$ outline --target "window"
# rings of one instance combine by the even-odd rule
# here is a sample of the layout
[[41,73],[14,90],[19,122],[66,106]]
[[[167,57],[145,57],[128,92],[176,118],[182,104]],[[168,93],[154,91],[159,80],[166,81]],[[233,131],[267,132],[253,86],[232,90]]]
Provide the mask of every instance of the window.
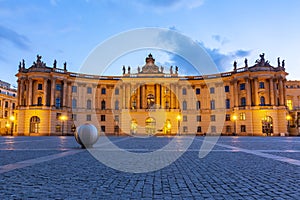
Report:
[[91,121],[91,115],[89,114],[87,115],[86,116],[86,121]]
[[211,121],[216,121],[215,115],[211,115],[210,117]]
[[199,95],[200,93],[200,88],[196,88],[196,95]]
[[200,101],[197,101],[196,104],[196,110],[200,110],[201,106],[201,105]]
[[4,113],[4,117],[7,118],[8,116],[8,111],[5,111]]
[[243,84],[240,84],[240,90],[245,90],[245,83],[241,83]]
[[114,121],[119,122],[119,115],[115,115]]
[[101,131],[104,132],[105,132],[106,127],[105,126],[101,126]]
[[56,113],[56,119],[59,120],[61,115],[61,113]]
[[101,115],[101,121],[106,121],[106,116],[105,115]]
[[196,121],[199,122],[201,122],[201,115],[197,115],[196,117]]
[[187,93],[186,88],[183,88],[182,91],[182,95],[186,95]]
[[117,99],[115,102],[115,110],[119,110],[119,101]]
[[216,133],[216,126],[211,126],[211,131],[212,133]]
[[246,116],[245,113],[240,113],[240,120],[245,121],[246,120]]
[[77,86],[72,86],[72,93],[77,93]]
[[91,100],[87,100],[87,109],[91,109],[92,105],[92,101]]
[[38,90],[42,90],[43,89],[43,85],[42,84],[38,84]]
[[293,104],[292,100],[287,100],[287,106],[289,110],[293,110]]
[[55,104],[56,108],[60,108],[61,107],[61,103],[60,98],[56,98],[56,100]]
[[246,106],[246,99],[247,98],[243,97],[241,99],[241,106]]
[[226,114],[225,119],[226,121],[230,121],[231,119],[231,115],[230,114]]
[[197,132],[199,132],[197,133],[202,132],[201,127],[202,126],[197,126]]
[[38,97],[37,101],[37,105],[40,106],[42,105],[42,97]]
[[101,105],[101,110],[105,110],[106,108],[106,104],[105,100],[102,100]]
[[183,126],[183,132],[186,133],[188,132],[188,127],[187,126]]
[[186,122],[187,120],[187,116],[185,114],[183,117],[183,121]]
[[61,84],[56,84],[56,90],[59,91],[61,90]]
[[265,100],[264,96],[261,96],[260,99],[260,104],[261,106],[265,106]]
[[264,86],[264,82],[259,82],[259,87],[260,89],[264,89],[265,87]]
[[72,114],[72,116],[71,116],[73,121],[76,121],[77,119],[77,115],[76,114]]
[[226,133],[231,133],[231,126],[226,126]]
[[241,127],[241,132],[246,132],[246,125],[241,125],[241,126],[240,129]]
[[166,101],[165,104],[165,108],[168,109],[169,109],[169,101]]
[[225,103],[226,105],[226,109],[230,109],[230,99],[226,99]]
[[182,104],[183,110],[187,110],[187,102],[185,101],[184,100]]
[[12,103],[12,109],[15,109],[15,103]]
[[5,101],[5,108],[8,108],[8,101]]
[[91,87],[87,87],[87,94],[92,94],[92,88]]
[[115,91],[115,95],[119,95],[119,88],[116,88]]
[[210,102],[210,106],[211,110],[215,110],[215,100],[211,100]]
[[101,90],[101,94],[106,94],[106,88],[102,88]]
[[213,87],[210,88],[210,93],[213,94],[215,93],[215,88]]
[[230,87],[228,86],[224,86],[225,92],[230,92]]
[[72,99],[72,108],[77,108],[77,100],[76,99]]
[[40,118],[36,116],[34,116],[30,118],[30,128],[29,132],[32,133],[39,133],[39,130]]
[[56,132],[61,132],[61,125],[57,124],[55,128],[56,128]]

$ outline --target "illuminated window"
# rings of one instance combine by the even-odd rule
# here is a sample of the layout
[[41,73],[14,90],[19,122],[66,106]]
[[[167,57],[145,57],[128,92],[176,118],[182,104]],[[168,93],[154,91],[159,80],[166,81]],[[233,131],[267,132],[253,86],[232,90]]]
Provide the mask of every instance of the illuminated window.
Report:
[[240,113],[240,120],[244,121],[245,119],[246,121],[246,117],[245,113]]
[[287,100],[287,106],[289,110],[293,110],[293,104],[292,100]]
[[30,133],[38,133],[39,131],[40,118],[36,116],[32,116],[34,117],[31,117],[30,122]]

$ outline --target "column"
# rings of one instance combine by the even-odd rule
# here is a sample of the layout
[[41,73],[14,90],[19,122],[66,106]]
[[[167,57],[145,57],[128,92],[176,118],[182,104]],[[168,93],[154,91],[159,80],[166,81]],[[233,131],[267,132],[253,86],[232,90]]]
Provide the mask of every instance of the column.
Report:
[[247,95],[246,100],[247,100],[246,104],[247,106],[251,106],[251,89],[249,81],[249,78],[246,78],[246,89]]
[[55,91],[56,79],[52,79],[51,84],[51,101],[50,106],[55,106]]
[[44,94],[42,98],[43,98],[42,101],[43,106],[46,106],[47,98],[48,94],[47,93],[47,79],[44,79],[43,86],[43,90]]
[[137,109],[140,109],[140,85],[136,85],[136,105]]
[[122,109],[125,109],[125,98],[126,94],[125,96],[126,92],[126,85],[123,81],[122,88],[122,107],[121,105]]
[[165,109],[165,87],[166,86],[162,85],[161,90],[161,105],[162,109]]
[[284,93],[283,88],[283,82],[281,77],[279,80],[279,105],[284,105],[284,101],[283,103],[284,99],[284,95],[283,97]]
[[178,109],[179,109],[179,93],[178,84],[175,84],[175,95],[176,93],[175,98],[175,108]]
[[158,84],[156,84],[155,87],[156,92],[155,95],[157,108],[160,108],[161,107],[160,102],[160,85]]
[[146,108],[145,103],[146,103],[145,98],[146,100],[145,95],[145,85],[142,85],[141,90],[142,90],[141,95],[141,105],[142,107],[140,108],[145,109]]
[[284,79],[283,82],[283,105],[286,105],[286,79]]
[[67,107],[67,82],[65,79],[63,82],[63,93],[61,99],[62,97],[62,105],[63,107]]
[[269,96],[270,94],[270,104],[273,106],[275,104],[274,97],[275,99],[274,88],[273,78],[270,78],[269,81],[269,85],[270,91]]
[[255,104],[257,107],[260,103],[258,92],[258,80],[256,77],[253,81],[254,87],[255,100]]
[[237,107],[238,105],[238,91],[237,80],[234,80],[234,106]]
[[67,107],[72,108],[72,87],[71,82],[69,82],[67,83],[68,91],[68,96],[67,94],[68,99],[67,104],[66,102]]
[[174,88],[174,84],[170,84],[170,99],[169,106],[172,110],[174,107],[174,93],[173,92]]
[[29,79],[28,94],[28,98],[27,103],[28,101],[28,106],[31,106],[32,104],[32,84],[33,80],[31,79]]

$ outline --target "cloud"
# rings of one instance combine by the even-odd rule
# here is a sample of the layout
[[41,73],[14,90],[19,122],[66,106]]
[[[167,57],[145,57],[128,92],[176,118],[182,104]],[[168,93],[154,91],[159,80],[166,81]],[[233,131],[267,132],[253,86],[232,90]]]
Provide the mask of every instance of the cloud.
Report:
[[11,29],[4,27],[0,25],[0,40],[5,40],[10,42],[17,47],[22,50],[29,50],[29,44],[28,46],[29,41],[27,37],[18,33],[15,31]]
[[230,41],[226,38],[219,35],[212,35],[212,38],[216,41],[223,45],[224,44],[229,42]]

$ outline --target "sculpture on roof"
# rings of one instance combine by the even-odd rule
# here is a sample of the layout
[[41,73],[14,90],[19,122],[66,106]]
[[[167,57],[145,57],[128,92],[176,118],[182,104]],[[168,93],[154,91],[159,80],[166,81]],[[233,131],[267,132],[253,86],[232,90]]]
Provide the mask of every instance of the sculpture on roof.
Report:
[[247,58],[245,58],[244,63],[245,63],[245,67],[248,68],[248,62]]
[[123,75],[124,75],[126,70],[124,64],[122,70],[123,71]]
[[67,70],[67,62],[64,62],[64,70]]
[[53,68],[56,68],[57,64],[57,62],[55,58],[53,65]]

